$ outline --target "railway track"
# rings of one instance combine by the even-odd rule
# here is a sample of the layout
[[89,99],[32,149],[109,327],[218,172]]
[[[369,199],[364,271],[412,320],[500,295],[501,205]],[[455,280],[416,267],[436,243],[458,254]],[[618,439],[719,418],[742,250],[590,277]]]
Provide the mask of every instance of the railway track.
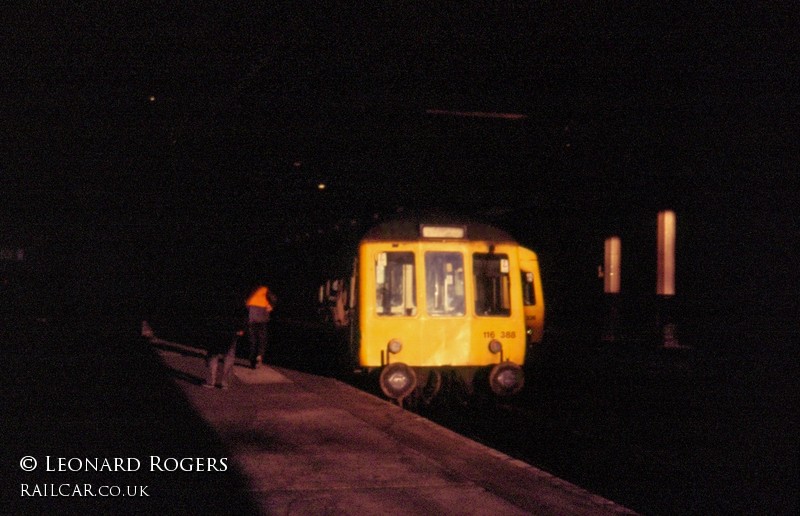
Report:
[[[525,391],[509,401],[468,406],[460,404],[436,403],[419,409],[420,414],[452,430],[644,514],[705,513],[736,514],[766,511],[773,514],[792,514],[797,506],[797,495],[792,482],[797,472],[796,455],[798,440],[791,424],[797,421],[797,394],[789,381],[778,386],[766,379],[762,386],[740,371],[740,376],[723,374],[719,360],[701,353],[666,354],[658,350],[642,350],[633,359],[615,351],[589,349],[571,361],[571,367],[559,361],[556,369],[547,364],[530,371]],[[603,368],[591,374],[587,370],[590,364]]]

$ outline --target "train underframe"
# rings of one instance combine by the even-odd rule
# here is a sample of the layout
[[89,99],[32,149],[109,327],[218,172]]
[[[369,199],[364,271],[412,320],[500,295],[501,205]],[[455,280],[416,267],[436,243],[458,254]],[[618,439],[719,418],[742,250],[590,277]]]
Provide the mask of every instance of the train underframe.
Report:
[[478,398],[495,397],[500,398],[517,394],[524,385],[524,373],[521,365],[508,361],[498,363],[482,366],[439,366],[433,367],[409,366],[401,362],[394,362],[379,368],[368,368],[362,371],[369,375],[371,379],[369,383],[373,385],[377,384],[385,396],[401,405],[431,404],[435,399],[467,403],[471,400]]

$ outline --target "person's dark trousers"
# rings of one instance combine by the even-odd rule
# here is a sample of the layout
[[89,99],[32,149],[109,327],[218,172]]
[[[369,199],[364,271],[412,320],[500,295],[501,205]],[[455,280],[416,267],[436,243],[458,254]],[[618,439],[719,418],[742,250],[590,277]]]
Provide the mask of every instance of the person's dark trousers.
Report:
[[250,353],[249,357],[251,367],[255,368],[260,364],[263,359],[266,350],[268,334],[267,329],[267,323],[248,323],[248,330],[250,346]]
[[[223,364],[223,369],[220,383],[223,388],[227,388],[230,381],[230,375],[235,361],[236,351],[236,346],[238,337],[232,338],[227,350],[224,355]],[[219,360],[223,355],[221,352],[214,354],[209,354],[208,361],[208,367],[209,377],[206,385],[213,387],[216,383]]]

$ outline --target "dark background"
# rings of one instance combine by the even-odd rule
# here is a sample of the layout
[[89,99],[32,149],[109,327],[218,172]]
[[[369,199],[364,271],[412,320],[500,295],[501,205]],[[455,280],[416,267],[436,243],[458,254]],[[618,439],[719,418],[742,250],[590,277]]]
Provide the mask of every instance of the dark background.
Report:
[[[25,264],[5,263],[5,285],[37,283],[51,292],[45,305],[73,305],[98,313],[131,313],[175,300],[162,295],[167,290],[234,291],[263,276],[284,296],[284,307],[306,303],[305,287],[325,278],[330,253],[377,221],[418,209],[437,208],[499,224],[541,255],[551,323],[565,326],[591,311],[602,284],[596,277],[604,238],[617,233],[623,241],[623,290],[630,299],[653,301],[656,212],[675,209],[678,222],[678,301],[691,306],[688,327],[770,329],[796,334],[798,269],[793,256],[797,247],[798,72],[795,10],[779,3],[614,8],[593,3],[570,5],[514,2],[485,5],[381,3],[370,7],[318,2],[288,6],[89,2],[49,8],[24,5],[4,9],[2,36],[7,70],[3,82],[0,238],[6,247],[27,249]],[[432,114],[430,110],[525,115],[518,119]],[[17,269],[27,270],[34,280],[18,281]]]
[[[493,2],[480,4],[383,2],[370,7],[317,1],[279,6],[251,3],[84,2],[79,5],[10,5],[0,13],[4,71],[0,123],[0,334],[13,325],[43,333],[33,365],[24,346],[11,363],[34,391],[62,366],[47,355],[78,356],[64,363],[103,365],[108,352],[127,375],[125,339],[84,340],[102,328],[136,333],[143,318],[166,327],[194,326],[231,308],[253,280],[265,280],[279,296],[278,320],[300,320],[314,310],[315,286],[348,264],[350,247],[373,223],[422,210],[444,211],[496,224],[539,253],[547,306],[547,344],[533,356],[531,406],[556,421],[529,460],[617,499],[629,499],[605,485],[620,460],[633,458],[608,443],[666,448],[701,487],[681,505],[665,493],[695,488],[679,480],[665,481],[661,462],[652,462],[655,503],[647,486],[629,500],[636,507],[776,509],[796,507],[791,485],[797,473],[796,411],[800,269],[795,255],[800,247],[797,165],[800,156],[798,10],[789,2],[617,7],[597,3]],[[698,352],[675,355],[641,348],[657,340],[655,280],[656,214],[670,208],[677,214],[677,293],[673,301],[680,341]],[[597,273],[606,236],[622,238],[622,345],[596,349],[605,302]],[[606,450],[607,462],[567,455],[582,446],[561,442],[581,433],[601,436],[592,450]],[[45,407],[33,415],[56,427]],[[711,470],[718,450],[724,475]],[[594,476],[568,469],[594,467]],[[574,421],[589,428],[571,434]],[[16,408],[27,414],[24,395]]]

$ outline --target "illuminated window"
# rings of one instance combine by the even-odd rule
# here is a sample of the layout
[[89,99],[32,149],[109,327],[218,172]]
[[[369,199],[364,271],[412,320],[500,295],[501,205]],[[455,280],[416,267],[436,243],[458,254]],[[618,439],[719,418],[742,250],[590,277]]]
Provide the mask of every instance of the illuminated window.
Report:
[[428,252],[425,256],[425,283],[427,311],[430,315],[461,316],[465,314],[465,301],[464,272],[463,257],[461,253],[443,252]]
[[417,314],[416,301],[416,286],[415,277],[414,254],[410,252],[382,252],[376,256],[376,310],[378,315],[393,316],[412,316]]
[[501,254],[483,254],[475,253],[473,257],[473,264],[475,291],[475,311],[477,315],[488,316],[510,316],[510,288],[509,261],[507,255]]

